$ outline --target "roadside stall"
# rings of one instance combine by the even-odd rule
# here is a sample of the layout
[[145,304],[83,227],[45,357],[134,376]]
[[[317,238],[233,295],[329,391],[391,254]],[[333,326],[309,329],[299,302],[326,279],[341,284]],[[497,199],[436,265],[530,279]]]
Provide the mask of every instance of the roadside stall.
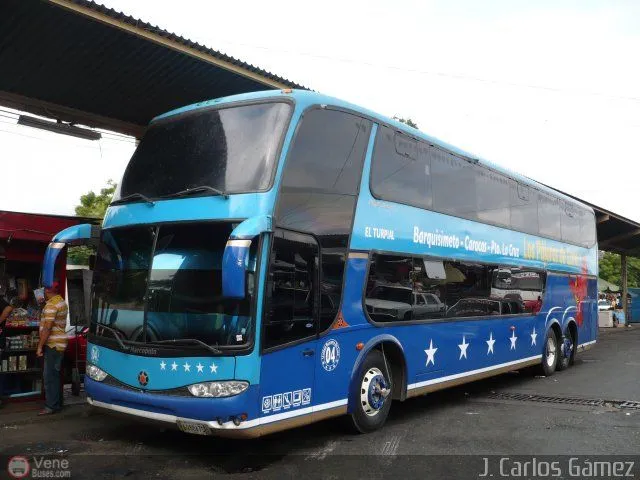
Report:
[[620,299],[620,287],[603,279],[598,278],[598,323],[599,327],[609,328],[625,324],[624,311]]
[[[38,399],[42,395],[42,361],[36,355],[42,296],[38,288],[41,284],[41,269],[46,249],[53,235],[62,229],[84,222],[96,220],[77,217],[71,217],[0,211],[0,296],[13,308],[4,325],[0,325],[0,392],[4,400]],[[56,275],[61,285],[66,285],[66,252],[62,252],[56,262]],[[64,288],[62,294],[66,298],[66,292]]]

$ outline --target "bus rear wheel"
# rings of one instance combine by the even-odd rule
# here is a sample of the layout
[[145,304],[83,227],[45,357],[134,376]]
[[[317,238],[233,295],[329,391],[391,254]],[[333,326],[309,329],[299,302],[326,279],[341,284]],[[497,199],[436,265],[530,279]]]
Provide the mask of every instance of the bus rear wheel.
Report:
[[550,328],[547,333],[545,340],[544,349],[542,357],[542,366],[541,364],[542,373],[546,376],[551,376],[555,371],[558,363],[559,355],[558,340],[554,330]]
[[369,433],[382,427],[386,420],[391,406],[392,396],[391,398],[392,384],[391,371],[382,353],[377,350],[373,350],[367,356],[362,365],[360,374],[358,378],[356,401],[353,412],[350,416],[352,426],[358,433]]
[[559,357],[557,365],[557,370],[559,371],[564,370],[574,363],[575,351],[575,339],[570,328],[566,328],[559,351]]

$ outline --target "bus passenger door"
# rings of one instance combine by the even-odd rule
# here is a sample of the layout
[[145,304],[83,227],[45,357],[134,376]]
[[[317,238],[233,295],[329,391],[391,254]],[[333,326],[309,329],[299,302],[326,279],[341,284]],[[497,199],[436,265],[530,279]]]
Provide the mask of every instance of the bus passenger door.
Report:
[[264,418],[275,414],[282,420],[311,412],[313,399],[314,365],[315,360],[318,311],[318,245],[312,236],[277,229],[274,235],[265,295],[266,301],[263,322],[263,357],[261,363],[261,414]]

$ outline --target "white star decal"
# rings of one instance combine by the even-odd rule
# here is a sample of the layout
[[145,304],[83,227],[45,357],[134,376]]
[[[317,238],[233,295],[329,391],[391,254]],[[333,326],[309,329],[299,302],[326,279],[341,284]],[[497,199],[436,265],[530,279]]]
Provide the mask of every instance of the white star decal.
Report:
[[160,366],[161,370],[166,370],[166,363],[163,361],[161,361]]
[[509,337],[511,343],[510,348],[510,350],[515,350],[516,348],[516,342],[518,337],[515,336],[515,330],[516,329],[512,330],[512,335],[513,336]]
[[203,371],[204,366],[199,362],[196,367],[198,373],[202,373]]
[[430,341],[430,345],[428,350],[424,350],[427,356],[426,366],[428,366],[430,362],[435,366],[435,354],[438,349],[433,347],[433,343],[431,339]]
[[532,342],[532,346],[536,345],[536,339],[538,334],[537,334],[534,326],[533,332],[530,334]]
[[463,343],[458,345],[460,349],[460,355],[459,359],[461,360],[464,356],[465,360],[467,357],[467,349],[469,345],[470,344],[466,342],[466,339],[464,335],[463,336]]
[[210,365],[211,373],[217,373],[218,366],[213,363]]
[[171,370],[173,371],[177,371],[178,364],[174,361],[171,365]]
[[191,366],[186,361],[184,365],[183,365],[185,372],[190,372],[190,368]]
[[486,342],[488,346],[487,356],[490,353],[494,353],[494,347],[495,339],[493,339],[492,332],[490,332],[490,338]]

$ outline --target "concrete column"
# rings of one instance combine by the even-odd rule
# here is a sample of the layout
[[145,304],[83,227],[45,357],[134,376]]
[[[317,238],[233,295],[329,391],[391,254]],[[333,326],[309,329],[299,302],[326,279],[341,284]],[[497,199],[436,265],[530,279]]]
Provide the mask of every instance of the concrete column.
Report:
[[622,254],[621,257],[621,272],[622,294],[622,303],[624,314],[625,322],[625,326],[629,327],[629,320],[627,300],[628,290],[628,264],[626,255]]

